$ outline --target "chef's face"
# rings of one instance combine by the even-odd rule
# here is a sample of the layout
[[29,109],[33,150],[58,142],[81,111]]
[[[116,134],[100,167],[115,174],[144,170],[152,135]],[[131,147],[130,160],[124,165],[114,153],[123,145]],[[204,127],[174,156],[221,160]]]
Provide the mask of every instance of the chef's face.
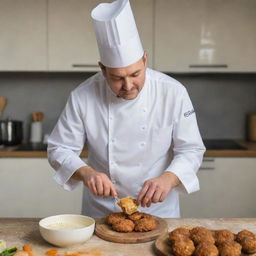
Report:
[[106,67],[101,63],[99,63],[103,74],[107,81],[109,86],[116,96],[122,98],[126,100],[131,100],[137,97],[144,85],[145,79],[145,74],[147,62],[147,56],[146,52],[141,59],[135,63],[129,66],[121,68],[112,68]]

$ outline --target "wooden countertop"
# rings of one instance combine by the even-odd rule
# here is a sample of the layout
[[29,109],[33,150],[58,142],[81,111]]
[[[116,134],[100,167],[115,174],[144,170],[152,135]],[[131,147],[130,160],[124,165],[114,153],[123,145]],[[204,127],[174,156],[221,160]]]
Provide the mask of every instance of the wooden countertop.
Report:
[[[1,239],[6,241],[8,247],[16,246],[16,247],[20,248],[25,244],[31,244],[33,251],[37,256],[45,256],[45,252],[50,249],[57,248],[52,246],[43,240],[39,233],[38,224],[39,219],[9,219],[0,219],[0,235]],[[154,241],[138,244],[122,244],[109,242],[99,238],[94,234],[90,240],[83,244],[67,248],[60,249],[60,252],[67,252],[83,251],[88,252],[88,256],[129,256],[146,255],[144,256],[156,255],[154,251]],[[235,233],[236,233],[243,229],[247,229],[255,233],[256,233],[256,218],[214,219],[185,219],[181,218],[179,219],[165,219],[168,224],[168,230],[170,231],[177,227],[184,226],[194,227],[195,226],[203,226],[210,229],[228,229]]]
[[[254,142],[238,141],[237,142],[248,149],[244,150],[208,150],[206,151],[204,156],[207,157],[256,157],[256,143]],[[16,151],[14,150],[18,147],[9,147],[0,149],[0,158],[47,158],[47,152],[45,151]],[[86,148],[81,154],[80,156],[84,158],[88,157],[88,151]]]

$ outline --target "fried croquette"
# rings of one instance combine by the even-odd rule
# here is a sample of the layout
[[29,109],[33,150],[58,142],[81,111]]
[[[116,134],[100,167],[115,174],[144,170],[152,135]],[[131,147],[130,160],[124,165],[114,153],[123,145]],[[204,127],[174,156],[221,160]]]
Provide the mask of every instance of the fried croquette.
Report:
[[254,233],[251,232],[251,231],[244,229],[237,233],[236,237],[236,241],[241,242],[243,238],[248,237],[255,237]]
[[177,228],[170,232],[169,233],[169,239],[172,244],[175,240],[177,240],[182,239],[186,237],[189,238],[190,232],[190,230],[186,228],[180,227],[182,228]]
[[194,244],[192,240],[186,237],[183,238],[185,239],[181,239],[174,241],[174,243],[172,245],[172,253],[176,256],[190,256],[194,253],[195,249],[195,248]]
[[150,231],[156,229],[156,220],[152,217],[145,217],[140,219],[136,221],[135,222],[135,231],[141,232],[145,231],[144,232]]
[[135,221],[139,220],[144,217],[146,216],[145,213],[140,212],[136,212],[132,214],[127,216],[130,220]]
[[126,215],[122,212],[113,212],[115,213],[110,213],[107,217],[107,223],[110,225],[112,225],[116,223],[126,219]]
[[190,231],[190,239],[196,244],[194,245],[198,245],[199,243],[208,241],[210,243],[214,244],[215,242],[215,240],[213,236],[211,231],[203,227],[196,227],[191,230]]
[[128,215],[132,214],[136,212],[138,208],[138,204],[136,200],[135,200],[130,197],[125,197],[127,198],[123,198],[119,200],[118,204],[122,209],[124,213]]
[[119,232],[123,232],[127,233],[128,232],[132,232],[134,229],[135,225],[132,220],[126,219],[122,219],[121,221],[117,222],[112,225],[112,229]]
[[251,253],[256,253],[256,237],[248,236],[247,236],[243,238],[240,244],[241,244],[242,248],[242,251],[246,253],[253,254]]
[[218,247],[219,251],[219,255],[222,256],[240,256],[241,254],[241,250],[242,246],[238,243],[234,241],[227,241],[229,242],[224,242],[219,245]]
[[196,256],[218,256],[219,252],[218,253],[218,248],[213,244],[210,242],[203,242],[197,245],[193,255]]
[[234,241],[235,236],[234,235],[232,232],[226,229],[221,229],[223,230],[217,230],[214,232],[215,244],[218,245],[224,242],[230,241]]

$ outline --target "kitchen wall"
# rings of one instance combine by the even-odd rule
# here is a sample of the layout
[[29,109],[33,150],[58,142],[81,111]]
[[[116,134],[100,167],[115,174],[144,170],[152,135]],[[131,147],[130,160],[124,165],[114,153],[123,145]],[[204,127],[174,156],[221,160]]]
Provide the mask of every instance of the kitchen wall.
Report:
[[[246,113],[251,112],[256,112],[256,74],[175,74],[174,77],[185,85],[188,90],[195,108],[201,133],[204,138],[222,138],[245,139],[246,135],[245,123],[246,119]],[[31,112],[36,111],[41,111],[45,113],[45,119],[43,123],[43,133],[50,133],[54,126],[67,100],[69,93],[83,81],[94,73],[14,73],[0,73],[0,96],[8,97],[8,104],[4,112],[3,118],[11,117],[10,118],[24,121],[24,134],[25,138],[29,138],[29,125],[31,121]]]

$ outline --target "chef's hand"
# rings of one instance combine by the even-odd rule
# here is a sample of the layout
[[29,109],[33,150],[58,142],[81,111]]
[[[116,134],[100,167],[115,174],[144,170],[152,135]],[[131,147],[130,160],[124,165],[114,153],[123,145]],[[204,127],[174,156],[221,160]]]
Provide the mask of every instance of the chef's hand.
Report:
[[148,180],[144,183],[139,195],[138,194],[137,202],[143,207],[150,207],[151,203],[163,202],[165,199],[168,193],[175,187],[180,184],[180,180],[178,178],[174,173],[170,172],[166,172],[155,178],[151,179]]
[[78,180],[83,181],[84,185],[88,187],[92,194],[99,196],[106,197],[111,196],[115,198],[117,198],[117,193],[115,188],[113,184],[106,174],[103,173],[95,170],[89,166],[84,166],[75,171],[71,178]]

